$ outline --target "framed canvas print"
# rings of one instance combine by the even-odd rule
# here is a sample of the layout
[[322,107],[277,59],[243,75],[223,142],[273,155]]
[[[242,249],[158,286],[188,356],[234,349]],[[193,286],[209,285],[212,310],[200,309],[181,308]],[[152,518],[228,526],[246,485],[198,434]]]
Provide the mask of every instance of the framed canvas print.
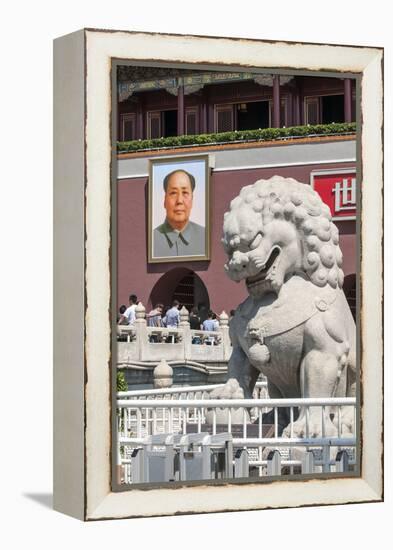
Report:
[[378,48],[171,35],[87,29],[55,40],[55,434],[54,463],[55,509],[85,520],[381,501],[383,497],[382,386],[382,205],[383,51]]

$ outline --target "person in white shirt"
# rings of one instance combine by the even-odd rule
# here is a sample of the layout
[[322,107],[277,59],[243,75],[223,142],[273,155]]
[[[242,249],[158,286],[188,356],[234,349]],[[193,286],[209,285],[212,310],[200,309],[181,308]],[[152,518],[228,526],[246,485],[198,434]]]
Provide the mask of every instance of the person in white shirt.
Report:
[[218,331],[220,326],[217,317],[216,313],[213,313],[212,319],[214,323],[215,328],[213,329],[217,331]]
[[138,303],[138,300],[136,295],[135,294],[131,294],[129,298],[129,306],[120,318],[118,324],[124,324],[133,325],[136,319],[136,317],[135,310]]

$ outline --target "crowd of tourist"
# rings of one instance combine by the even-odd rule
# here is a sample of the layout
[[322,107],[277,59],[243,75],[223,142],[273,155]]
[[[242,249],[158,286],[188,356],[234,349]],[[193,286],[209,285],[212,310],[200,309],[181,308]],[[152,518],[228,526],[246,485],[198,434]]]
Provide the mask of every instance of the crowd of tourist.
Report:
[[[146,315],[147,326],[152,327],[158,327],[177,328],[180,323],[180,310],[182,306],[178,300],[173,300],[172,305],[166,307],[161,303],[157,303],[153,309]],[[201,303],[191,309],[189,317],[190,328],[194,330],[213,331],[217,331],[219,327],[219,322],[216,313],[208,309],[204,303]],[[129,305],[128,309],[125,305],[120,306],[119,310],[118,321],[118,325],[133,325],[136,319],[136,315],[135,311],[138,304],[138,299],[135,294],[131,294],[129,298]],[[235,310],[231,310],[230,315],[233,316]]]

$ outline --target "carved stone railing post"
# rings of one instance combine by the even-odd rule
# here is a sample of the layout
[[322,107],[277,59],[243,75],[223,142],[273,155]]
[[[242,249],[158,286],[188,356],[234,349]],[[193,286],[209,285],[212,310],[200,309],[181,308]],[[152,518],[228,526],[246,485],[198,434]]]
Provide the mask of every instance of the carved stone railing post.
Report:
[[219,317],[219,329],[221,333],[222,337],[223,351],[223,360],[229,360],[232,351],[230,339],[229,334],[229,318],[226,312],[223,310]]
[[158,365],[154,368],[153,373],[153,380],[154,388],[162,388],[171,387],[173,383],[173,370],[170,366],[165,359],[162,359]]
[[183,306],[180,311],[180,320],[179,327],[182,331],[182,341],[184,353],[184,359],[191,359],[191,335],[189,319],[189,313],[187,309]]
[[138,352],[137,356],[142,362],[144,359],[144,350],[146,346],[147,338],[147,334],[146,312],[145,308],[140,301],[135,310],[136,319],[134,323],[135,328],[136,332],[136,339]]

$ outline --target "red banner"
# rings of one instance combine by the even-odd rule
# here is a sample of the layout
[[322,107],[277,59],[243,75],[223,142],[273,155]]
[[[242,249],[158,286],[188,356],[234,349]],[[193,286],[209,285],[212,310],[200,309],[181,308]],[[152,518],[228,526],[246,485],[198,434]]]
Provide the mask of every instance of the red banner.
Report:
[[354,167],[353,169],[333,170],[328,170],[316,171],[311,173],[311,185],[317,191],[324,203],[328,205],[331,211],[333,220],[352,220],[356,219],[356,171]]

